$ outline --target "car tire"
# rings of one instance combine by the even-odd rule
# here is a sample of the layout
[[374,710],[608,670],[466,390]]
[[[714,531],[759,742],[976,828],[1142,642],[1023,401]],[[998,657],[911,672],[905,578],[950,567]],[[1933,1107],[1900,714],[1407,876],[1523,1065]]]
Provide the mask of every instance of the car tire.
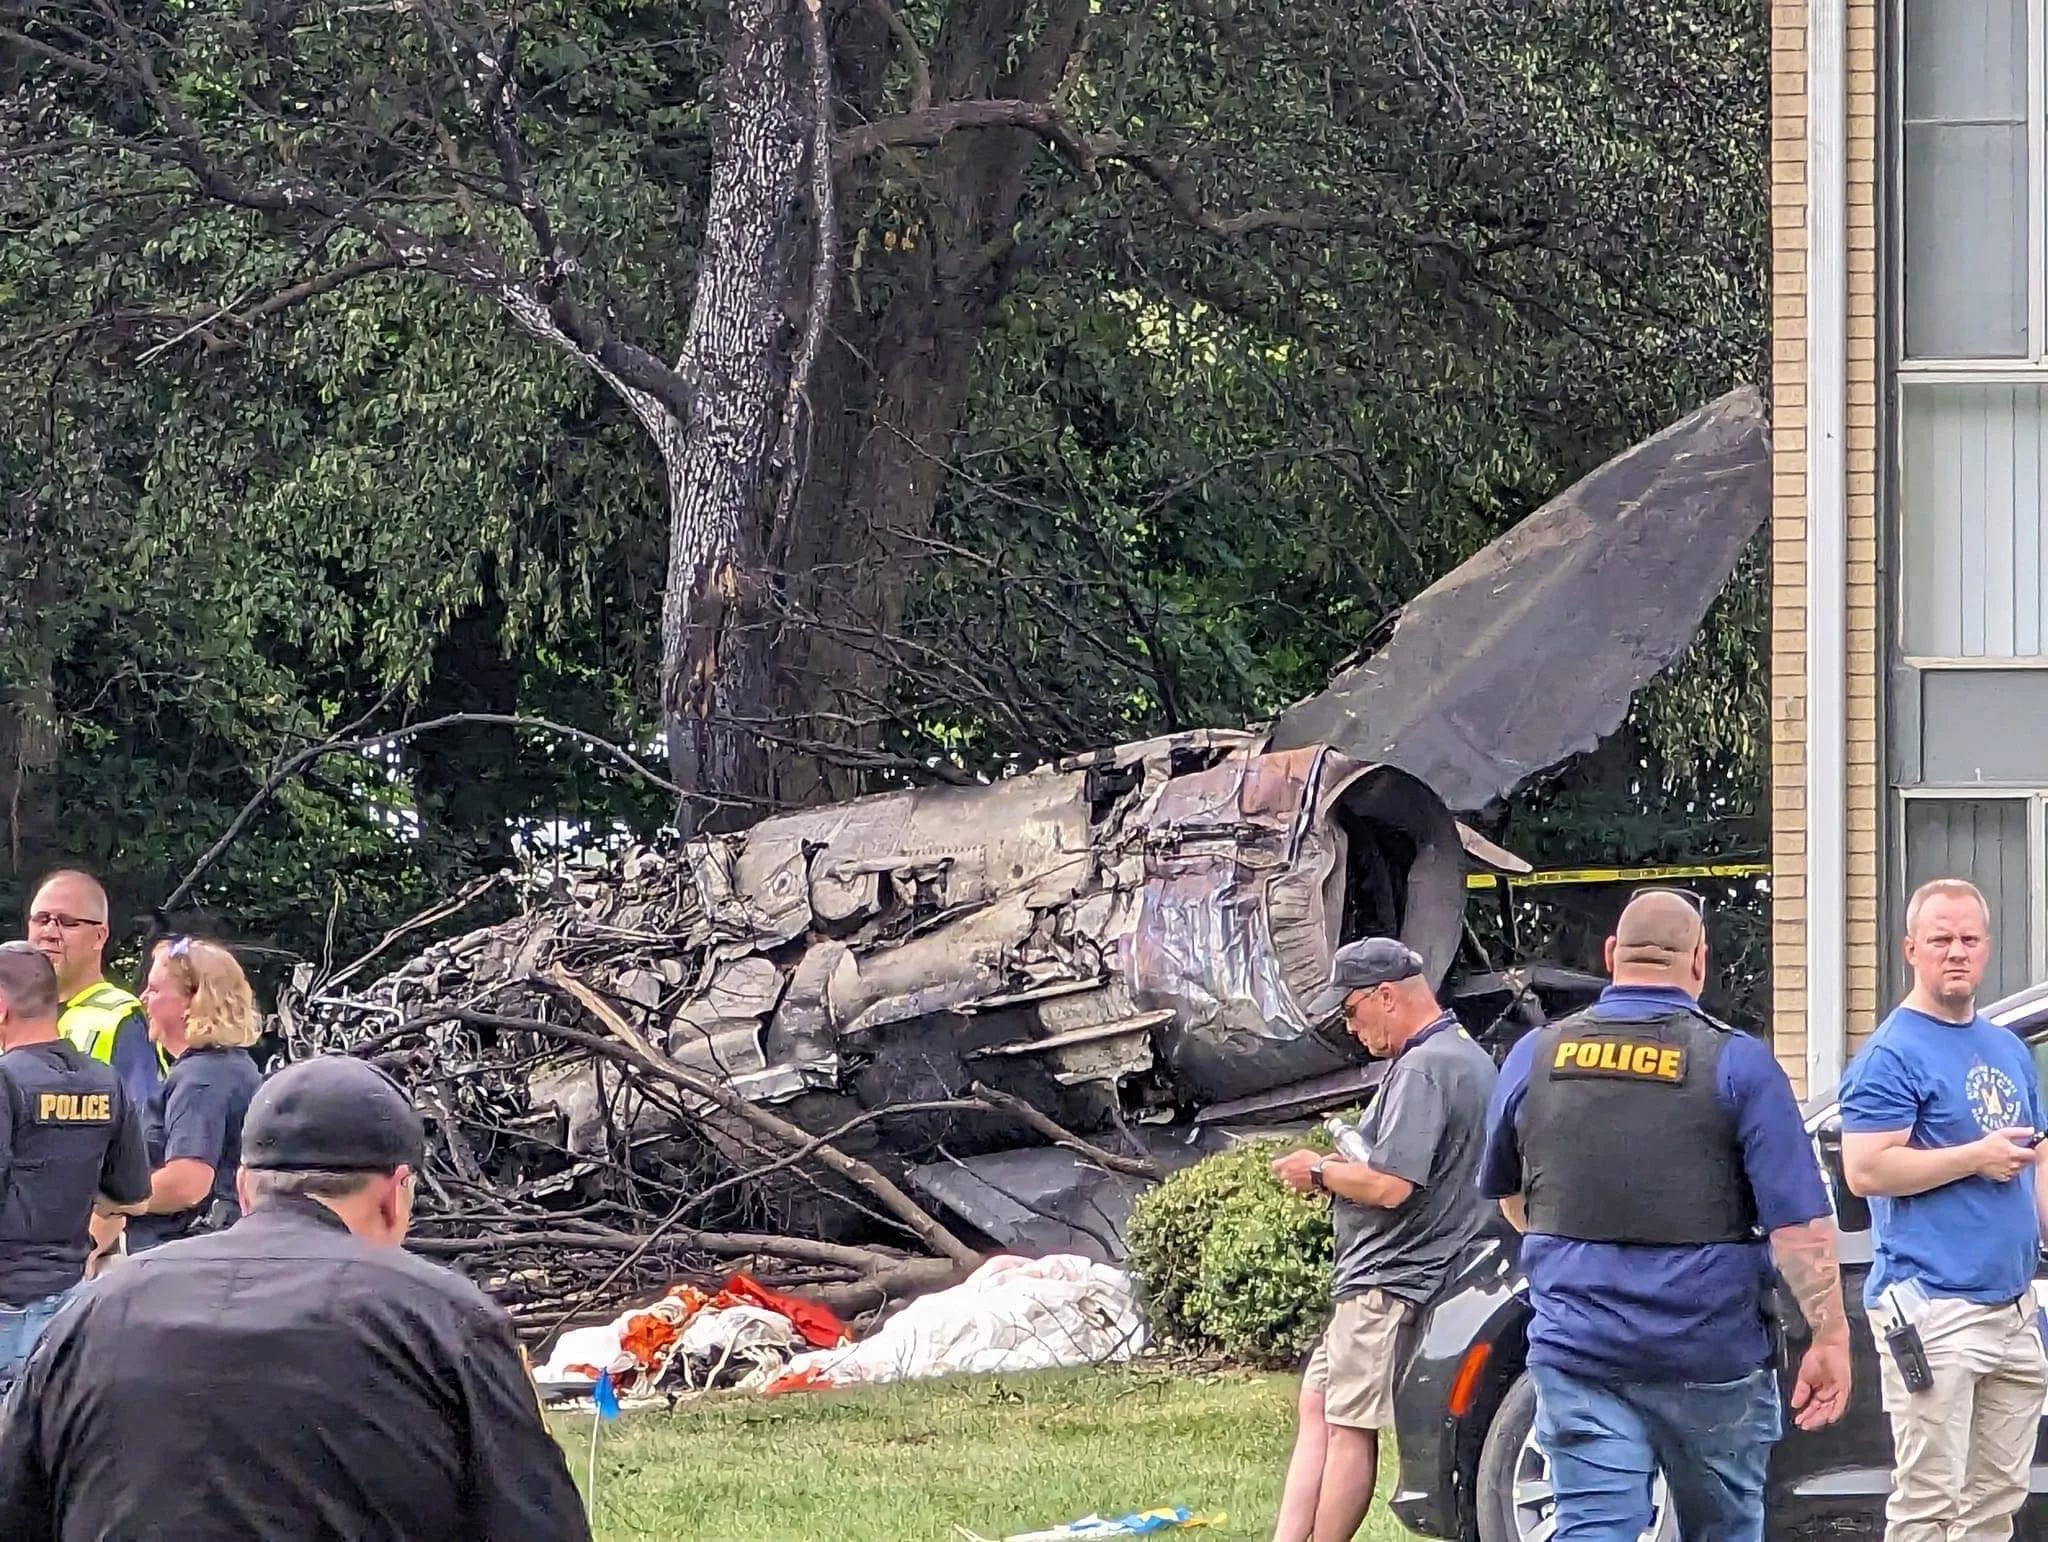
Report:
[[[1532,1379],[1523,1373],[1508,1387],[1483,1440],[1475,1476],[1474,1497],[1479,1542],[1549,1542],[1555,1531],[1554,1508],[1548,1503],[1547,1464],[1533,1438],[1537,1394]],[[1642,1542],[1678,1542],[1676,1522],[1661,1475],[1653,1492],[1654,1520]]]

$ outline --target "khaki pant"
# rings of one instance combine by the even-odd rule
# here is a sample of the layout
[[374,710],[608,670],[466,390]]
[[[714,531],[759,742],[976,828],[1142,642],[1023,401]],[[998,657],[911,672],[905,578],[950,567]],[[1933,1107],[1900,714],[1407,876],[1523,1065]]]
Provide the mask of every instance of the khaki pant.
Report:
[[1910,1394],[1890,1352],[1879,1337],[1883,1405],[1891,1420],[1895,1449],[1892,1493],[1887,1505],[1887,1542],[2005,1542],[2012,1535],[2014,1516],[2027,1496],[2029,1476],[2048,1390],[2048,1361],[2036,1324],[2036,1304],[2031,1293],[2016,1304],[1990,1307],[1950,1298],[1934,1301],[1918,1326],[1934,1384],[1929,1390]]
[[1394,1428],[1393,1399],[1397,1334],[1413,1308],[1376,1288],[1336,1304],[1331,1323],[1313,1353],[1305,1373],[1305,1385],[1325,1394],[1325,1422],[1350,1428],[1385,1430]]

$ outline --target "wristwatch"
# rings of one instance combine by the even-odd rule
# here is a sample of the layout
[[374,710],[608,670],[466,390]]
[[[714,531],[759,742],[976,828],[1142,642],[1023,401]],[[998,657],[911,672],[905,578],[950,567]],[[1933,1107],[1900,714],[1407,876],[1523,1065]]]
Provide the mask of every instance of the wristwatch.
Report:
[[1329,1192],[1323,1176],[1323,1168],[1328,1158],[1318,1160],[1312,1167],[1310,1171],[1312,1187],[1317,1191],[1325,1194]]

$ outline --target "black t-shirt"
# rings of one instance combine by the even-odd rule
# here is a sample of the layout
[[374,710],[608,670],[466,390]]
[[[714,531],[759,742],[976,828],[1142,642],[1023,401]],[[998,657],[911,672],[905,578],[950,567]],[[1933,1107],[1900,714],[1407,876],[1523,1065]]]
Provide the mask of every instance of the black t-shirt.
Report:
[[0,1159],[5,1165],[0,1187],[0,1303],[19,1307],[68,1289],[80,1280],[91,1247],[89,1221],[95,1194],[104,1193],[121,1204],[139,1203],[150,1191],[150,1171],[139,1114],[116,1072],[61,1040],[25,1046],[0,1054]]
[[235,1184],[240,1163],[243,1119],[263,1076],[243,1048],[208,1048],[190,1049],[174,1063],[166,1079],[151,1098],[143,1120],[151,1170],[181,1159],[199,1160],[213,1167],[212,1191],[199,1205],[178,1214],[134,1216],[126,1229],[130,1254],[178,1237],[218,1197],[238,1207]]

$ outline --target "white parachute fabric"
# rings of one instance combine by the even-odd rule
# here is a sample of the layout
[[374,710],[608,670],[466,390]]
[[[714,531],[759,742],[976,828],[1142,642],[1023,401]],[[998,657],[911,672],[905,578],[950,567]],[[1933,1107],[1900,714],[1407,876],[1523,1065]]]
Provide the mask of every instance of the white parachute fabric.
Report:
[[958,1286],[913,1301],[869,1338],[851,1346],[799,1355],[785,1369],[784,1380],[843,1387],[966,1374],[1011,1373],[1125,1361],[1144,1348],[1144,1329],[1130,1277],[1124,1272],[1070,1253],[1032,1259],[1003,1255],[991,1260]]

